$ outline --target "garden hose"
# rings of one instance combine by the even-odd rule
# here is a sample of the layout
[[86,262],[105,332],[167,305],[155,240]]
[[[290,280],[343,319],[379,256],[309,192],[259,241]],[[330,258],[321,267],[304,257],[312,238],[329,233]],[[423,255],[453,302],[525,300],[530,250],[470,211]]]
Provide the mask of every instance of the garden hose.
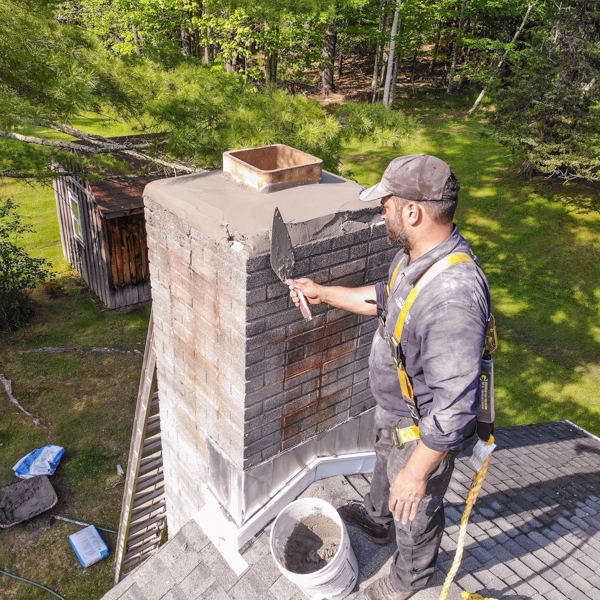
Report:
[[[491,457],[491,452],[485,459],[482,466],[473,478],[468,495],[464,512],[462,516],[455,557],[451,568],[444,583],[440,597],[440,600],[447,600],[448,592],[461,563],[467,530],[468,522],[472,509],[477,499],[480,490],[487,474],[488,464]],[[484,598],[477,594],[471,594],[467,592],[462,592],[462,595],[465,600],[495,600],[491,598]],[[486,444],[488,446],[494,443],[494,439],[492,435]]]
[[67,600],[56,592],[45,586],[29,580],[12,574],[0,569],[0,574],[2,574],[13,578],[33,585],[43,589],[49,592],[61,600]]

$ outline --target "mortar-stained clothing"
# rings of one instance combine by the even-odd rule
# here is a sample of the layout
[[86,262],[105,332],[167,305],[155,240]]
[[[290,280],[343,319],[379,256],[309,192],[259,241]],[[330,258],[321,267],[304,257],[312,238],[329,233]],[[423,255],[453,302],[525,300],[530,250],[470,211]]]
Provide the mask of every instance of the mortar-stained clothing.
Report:
[[373,472],[370,492],[364,497],[364,505],[369,515],[376,523],[395,526],[396,542],[398,548],[393,557],[390,572],[391,584],[399,591],[417,590],[428,586],[433,580],[437,557],[445,524],[443,498],[449,483],[454,467],[454,460],[460,451],[454,450],[449,452],[441,463],[429,476],[425,495],[419,507],[416,518],[404,525],[399,521],[395,521],[389,508],[389,500],[390,486],[397,473],[404,467],[416,447],[416,443],[409,443],[401,450],[395,447],[390,436],[390,429],[397,424],[402,427],[412,426],[412,419],[408,417],[400,417],[377,406],[375,410],[375,442],[376,464]]
[[[489,284],[478,263],[463,262],[454,265],[441,273],[423,288],[410,309],[402,332],[401,347],[404,365],[414,390],[414,398],[420,414],[420,438],[428,448],[441,452],[448,451],[448,455],[428,477],[427,492],[420,505],[416,519],[406,525],[394,520],[388,506],[390,486],[397,474],[405,466],[418,442],[408,442],[401,451],[392,444],[390,431],[393,426],[408,427],[414,424],[401,391],[397,370],[389,343],[379,331],[375,334],[369,360],[371,389],[378,405],[375,412],[376,430],[375,450],[376,460],[370,492],[365,497],[365,508],[374,521],[381,524],[395,524],[398,548],[393,560],[390,575],[392,585],[399,591],[417,590],[427,586],[432,580],[444,526],[443,498],[450,480],[454,465],[454,459],[466,442],[474,435],[481,359],[490,312]],[[385,320],[385,335],[393,335],[399,314],[416,282],[435,263],[451,253],[466,253],[473,256],[468,244],[456,227],[450,237],[426,254],[411,263],[407,251],[400,250],[390,266],[388,282],[396,274],[387,296],[384,283],[376,286],[381,315]]]
[[[489,284],[478,263],[459,263],[444,271],[423,288],[410,310],[403,328],[401,346],[406,371],[411,380],[421,419],[419,424],[421,439],[426,446],[437,451],[445,451],[461,447],[464,437],[463,433],[475,420],[481,356],[490,315]],[[461,252],[473,256],[469,245],[456,226],[449,238],[410,264],[408,252],[400,249],[389,269],[390,280],[397,266],[401,262],[388,297],[383,292],[385,284],[377,284],[378,296],[383,307],[386,334],[392,335],[400,312],[414,285],[428,268],[449,254]],[[401,390],[397,371],[389,344],[377,331],[374,337],[369,361],[371,390],[379,406],[400,417],[410,416]]]

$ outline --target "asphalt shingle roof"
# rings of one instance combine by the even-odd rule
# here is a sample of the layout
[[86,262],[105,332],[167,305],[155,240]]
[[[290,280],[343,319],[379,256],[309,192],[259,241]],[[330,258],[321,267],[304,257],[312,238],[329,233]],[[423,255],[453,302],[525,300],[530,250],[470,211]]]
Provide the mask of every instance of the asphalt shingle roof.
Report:
[[[459,588],[501,600],[600,600],[600,441],[569,422],[556,422],[498,429],[496,439],[498,447],[492,456],[489,471],[470,521],[463,560],[451,598],[459,598]],[[269,526],[242,549],[242,554],[251,567],[238,578],[196,523],[191,521],[155,554],[104,596],[104,600],[299,600],[306,597],[280,574],[269,550]],[[466,457],[460,457],[446,499],[447,526],[438,563],[440,584],[452,563],[460,521],[473,471]],[[359,585],[348,598],[358,598],[366,582],[387,572],[386,564],[394,553],[394,543],[384,547],[372,545],[354,527],[348,527],[351,541],[359,562]],[[360,498],[368,488],[370,476],[357,475],[317,481],[302,494],[327,499],[337,506],[350,499]],[[437,589],[415,595],[415,600],[440,597]]]

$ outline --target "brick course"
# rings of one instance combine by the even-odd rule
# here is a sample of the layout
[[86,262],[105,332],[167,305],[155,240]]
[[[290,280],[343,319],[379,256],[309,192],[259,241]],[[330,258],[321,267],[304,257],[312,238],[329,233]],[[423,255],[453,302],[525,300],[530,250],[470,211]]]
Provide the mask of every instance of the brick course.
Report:
[[[369,390],[367,357],[377,320],[322,306],[312,307],[314,319],[305,323],[289,297],[287,286],[281,283],[272,270],[268,254],[250,257],[226,244],[219,243],[189,225],[146,196],[146,212],[161,409],[170,414],[170,426],[163,427],[164,445],[170,449],[165,456],[166,485],[170,524],[176,530],[194,514],[182,507],[184,502],[195,508],[200,501],[189,502],[195,491],[177,483],[181,481],[210,482],[206,443],[208,435],[241,471],[326,431],[373,407],[374,402]],[[296,277],[306,276],[325,284],[365,286],[385,277],[394,249],[390,250],[384,227],[365,225],[364,229],[296,247]]]

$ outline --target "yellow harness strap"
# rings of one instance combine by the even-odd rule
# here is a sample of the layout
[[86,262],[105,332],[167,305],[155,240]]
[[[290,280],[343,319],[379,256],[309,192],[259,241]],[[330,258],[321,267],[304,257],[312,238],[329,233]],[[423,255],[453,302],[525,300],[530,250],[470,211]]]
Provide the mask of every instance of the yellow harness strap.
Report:
[[[421,290],[438,275],[453,265],[460,263],[474,263],[472,257],[465,253],[453,253],[445,257],[430,267],[418,281],[411,291],[401,311],[397,321],[394,334],[390,339],[395,348],[399,350],[403,328],[409,312]],[[486,458],[481,469],[475,474],[468,496],[464,513],[462,517],[455,559],[443,585],[440,600],[447,600],[448,592],[461,563],[469,517],[485,478],[491,453]],[[399,379],[403,395],[414,418],[418,417],[412,385],[400,357],[400,353],[396,351],[393,356],[397,366]],[[419,428],[415,426],[396,431],[401,442],[405,442],[419,439]],[[464,600],[494,600],[490,598],[484,599],[480,595],[461,592]],[[386,288],[389,295],[401,262],[395,269],[389,284]],[[492,334],[488,333],[494,349],[497,345],[494,322],[490,325],[493,329],[493,341],[491,338]],[[489,445],[495,443],[492,435],[487,443]]]
[[390,292],[394,285],[396,277],[400,267],[403,263],[404,262],[404,258],[399,261],[399,262],[394,271],[390,280],[389,284],[386,284],[386,290],[388,297],[390,293]]
[[[475,263],[471,256],[465,253],[454,253],[448,255],[432,265],[418,281],[411,291],[401,311],[397,321],[394,334],[390,339],[393,345],[397,347],[400,345],[403,328],[408,315],[409,311],[422,289],[438,275],[455,264],[464,263]],[[412,385],[402,362],[399,358],[395,358],[401,389],[405,399],[414,404],[414,393]],[[388,290],[392,286],[400,263],[394,272]]]

